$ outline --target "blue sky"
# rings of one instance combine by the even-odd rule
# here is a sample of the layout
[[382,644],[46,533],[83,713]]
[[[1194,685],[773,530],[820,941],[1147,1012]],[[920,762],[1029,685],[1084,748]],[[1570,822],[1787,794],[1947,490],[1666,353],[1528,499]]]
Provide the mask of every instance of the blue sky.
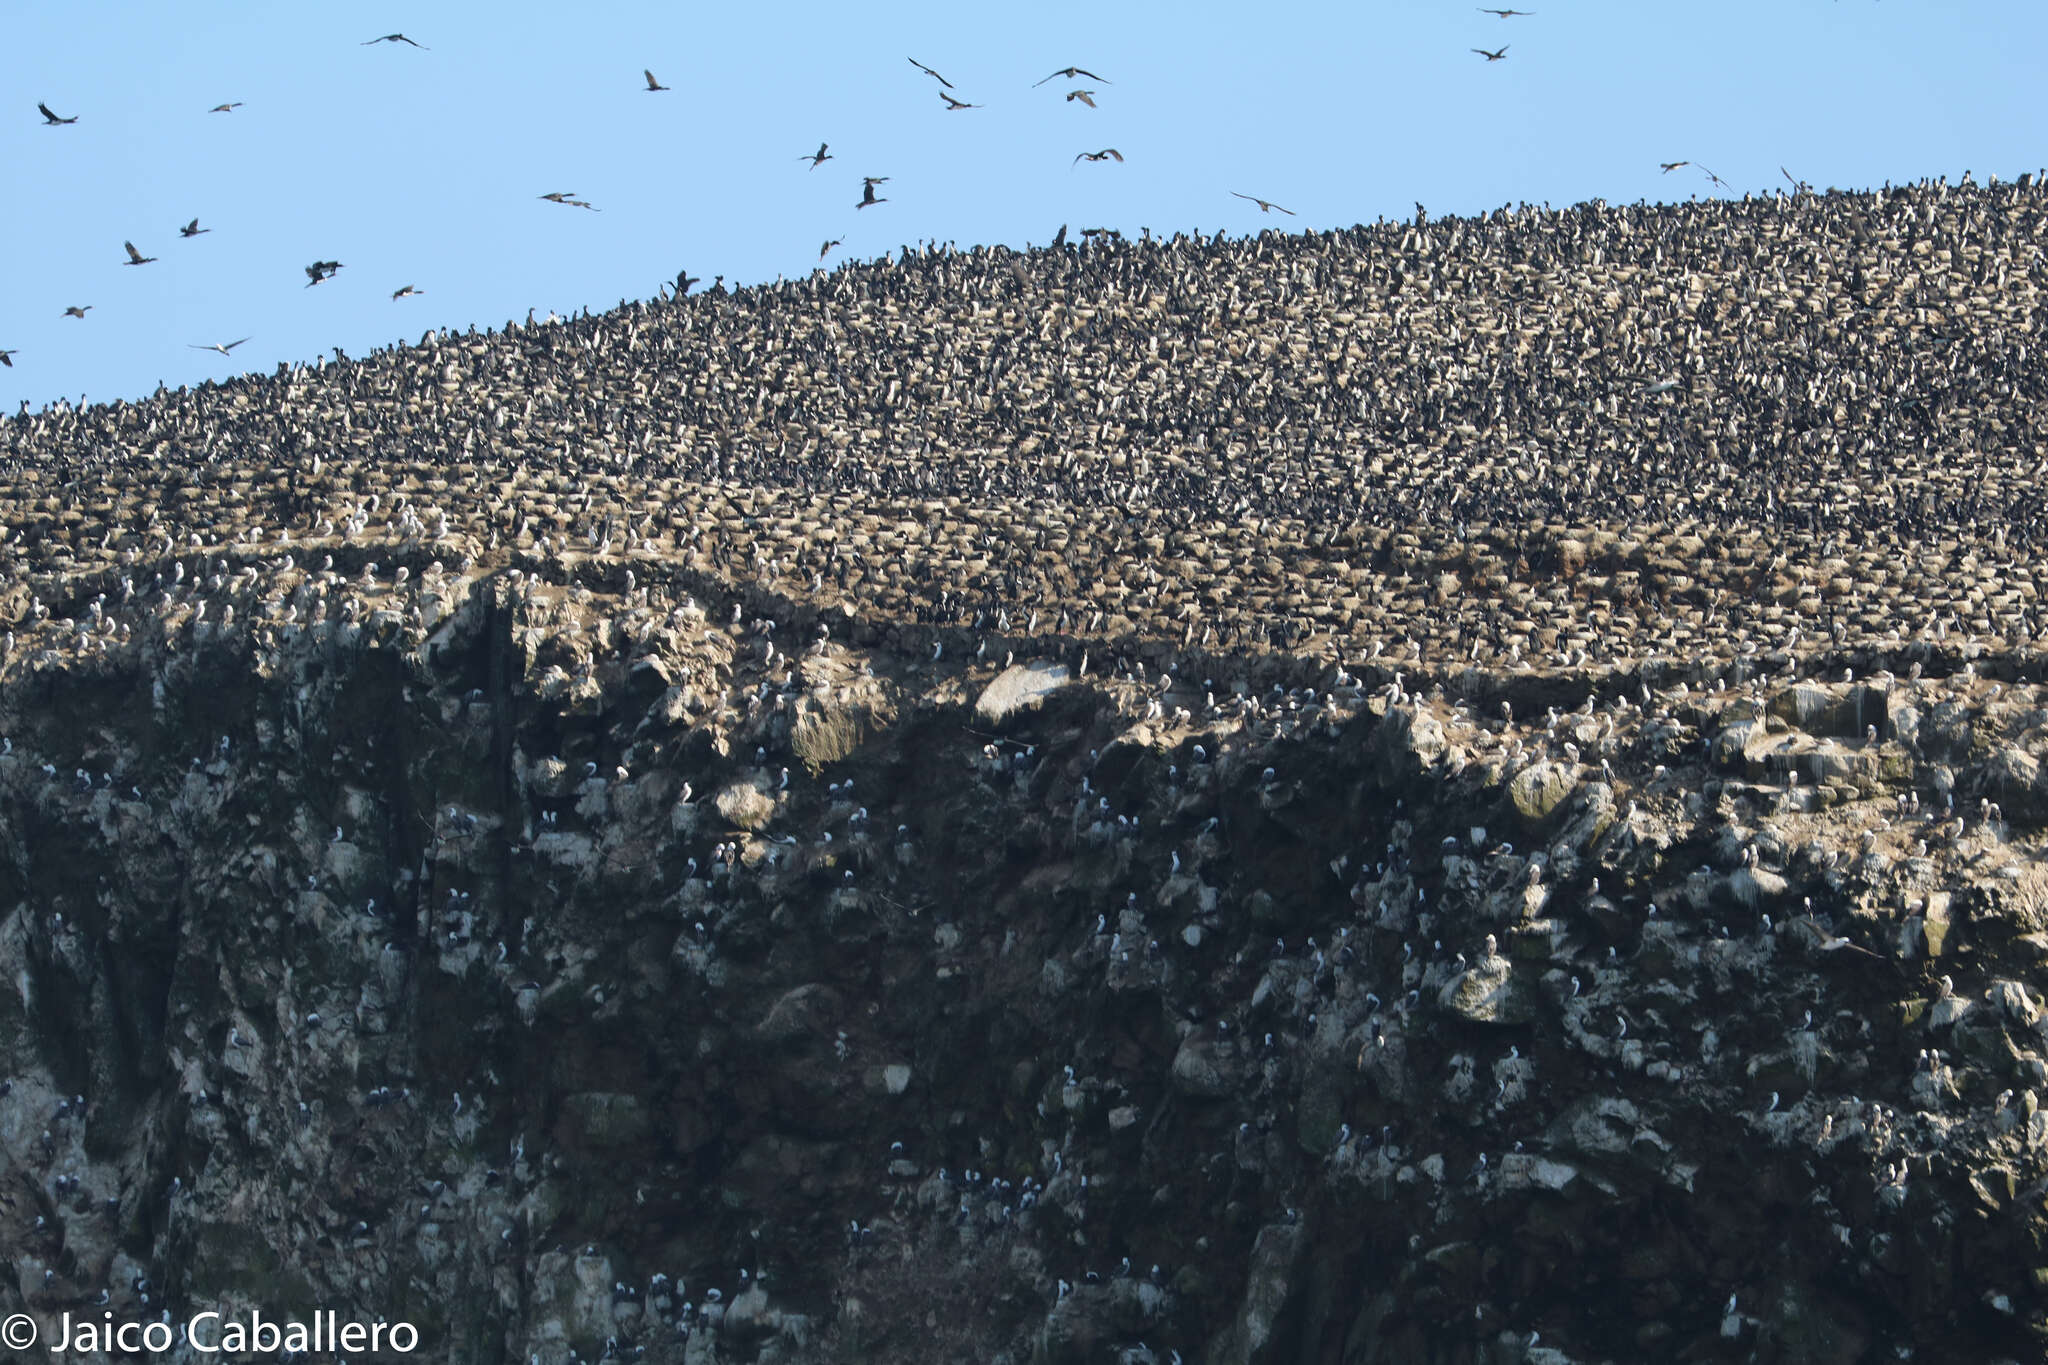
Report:
[[[282,4],[11,4],[0,15],[0,158],[12,202],[0,221],[0,346],[20,352],[0,375],[0,411],[83,394],[97,401],[416,338],[429,327],[464,327],[648,296],[680,269],[741,284],[810,272],[825,239],[844,239],[826,262],[879,256],[920,241],[1046,243],[1061,224],[1161,231],[1331,228],[1384,217],[1474,212],[1506,203],[1682,199],[1714,188],[1689,169],[1663,176],[1657,163],[1685,158],[1711,167],[1739,193],[1781,187],[1780,164],[1819,187],[1859,188],[1935,175],[2009,178],[2048,162],[2048,106],[2038,73],[2048,9],[2036,3],[1810,0],[1702,5],[1496,0],[1536,14],[1502,21],[1463,3],[1381,0],[1279,7],[1259,19],[1242,3],[763,5],[448,3]],[[1101,74],[1092,111],[1036,79],[1072,63]],[[938,70],[978,109],[949,114],[909,56]],[[887,175],[886,204],[856,211],[862,175]],[[309,290],[302,267],[324,257],[347,268]],[[1126,162],[1073,165],[1075,153],[1115,146]],[[558,189],[589,199],[597,213],[539,201]],[[229,359],[188,347],[249,336]],[[813,171],[797,159],[823,140],[835,158]],[[1264,217],[1234,189],[1296,210]],[[427,48],[361,42],[399,30]],[[158,262],[124,267],[124,239]],[[210,233],[181,241],[176,227],[197,216]],[[44,127],[38,100],[78,124]],[[1507,59],[1489,64],[1469,49],[1505,44]],[[645,93],[643,66],[673,89]]]

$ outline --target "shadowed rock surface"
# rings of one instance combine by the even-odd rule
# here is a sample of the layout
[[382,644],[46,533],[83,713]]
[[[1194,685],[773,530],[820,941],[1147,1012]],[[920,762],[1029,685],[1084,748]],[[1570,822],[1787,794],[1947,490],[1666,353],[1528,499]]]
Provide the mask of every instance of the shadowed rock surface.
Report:
[[2034,636],[2042,197],[2031,183],[1649,209],[1590,208],[1299,237],[933,256],[416,348],[131,404],[8,419],[0,565],[0,1312],[148,1317],[220,1305],[412,1320],[435,1359],[495,1360],[1233,1362],[2030,1359],[2046,1341],[2047,712]]

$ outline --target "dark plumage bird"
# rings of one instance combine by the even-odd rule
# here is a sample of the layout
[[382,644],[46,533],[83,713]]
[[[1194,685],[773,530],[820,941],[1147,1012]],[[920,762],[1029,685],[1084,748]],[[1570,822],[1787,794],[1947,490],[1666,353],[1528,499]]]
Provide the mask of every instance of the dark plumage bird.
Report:
[[1276,210],[1290,216],[1295,216],[1292,210],[1287,209],[1274,203],[1252,196],[1233,191],[1231,195],[1257,204],[1263,213]]
[[1496,61],[1503,60],[1510,45],[1504,45],[1500,50],[1490,51],[1482,49],[1470,49],[1476,54],[1484,56],[1490,63]]
[[214,113],[221,113],[230,112],[242,106],[243,102],[236,101],[225,103],[213,107],[207,112]]
[[1095,91],[1084,89],[1076,89],[1066,93],[1065,98],[1067,102],[1080,101],[1088,107],[1097,108],[1092,97]]
[[825,241],[822,245],[819,255],[819,261],[823,261],[832,249],[842,244],[842,239],[834,239]]
[[829,143],[821,142],[820,146],[816,153],[803,155],[796,159],[810,161],[810,169],[814,170],[825,160],[834,159],[827,151]]
[[1112,158],[1120,164],[1125,159],[1117,149],[1110,148],[1095,152],[1084,152],[1079,154],[1073,159],[1076,164],[1084,159],[1091,162],[1101,162]]
[[1075,66],[1070,66],[1053,73],[1042,80],[1035,83],[1033,89],[1057,78],[1075,79],[1083,77],[1105,83],[1114,83],[1098,75]]
[[913,58],[907,60],[921,71],[939,81],[941,85],[949,89],[954,88],[950,82],[934,70],[918,62]]
[[687,295],[691,287],[701,282],[701,277],[691,277],[685,270],[679,272],[675,282],[675,289],[678,296]]
[[1533,17],[1534,12],[1517,11],[1510,9],[1491,9],[1480,7],[1478,12],[1493,14],[1503,19],[1516,16]]
[[309,278],[308,288],[322,282],[343,267],[342,263],[330,261],[317,261],[305,268],[305,272]]
[[57,115],[45,104],[39,103],[37,107],[44,118],[48,126],[75,124],[78,120],[78,116],[66,118]]
[[425,292],[409,284],[393,292],[391,297],[393,301],[401,299],[420,295]]
[[251,339],[246,337],[229,343],[217,343],[208,345],[196,344],[188,344],[188,348],[212,351],[225,356],[235,348]]
[[368,40],[358,45],[371,45],[388,42],[393,43],[402,42],[423,50],[427,50],[420,44],[401,33],[395,33]]
[[863,198],[856,206],[858,210],[874,204],[888,202],[886,198],[876,197],[874,186],[886,182],[890,177],[864,177]]
[[155,262],[158,258],[143,256],[131,242],[124,242],[124,247],[129,258],[124,264],[134,266]]
[[651,70],[643,69],[643,74],[646,81],[647,92],[655,92],[668,91],[670,87],[659,84]]
[[945,92],[939,92],[940,98],[946,103],[949,112],[983,107],[981,105],[969,103],[958,100]]
[[599,211],[591,203],[573,197],[575,192],[551,192],[537,197],[544,200],[559,204],[584,208],[593,211]]
[[1677,169],[1691,164],[1689,161],[1681,160],[1668,163],[1659,163],[1663,173],[1667,174]]
[[212,231],[208,228],[199,227],[199,221],[196,217],[178,230],[182,238],[190,238]]
[[69,306],[64,311],[64,316],[83,319],[86,312],[92,309],[93,305]]
[[0,350],[0,364],[10,368],[14,365],[10,357],[17,352],[14,350]]

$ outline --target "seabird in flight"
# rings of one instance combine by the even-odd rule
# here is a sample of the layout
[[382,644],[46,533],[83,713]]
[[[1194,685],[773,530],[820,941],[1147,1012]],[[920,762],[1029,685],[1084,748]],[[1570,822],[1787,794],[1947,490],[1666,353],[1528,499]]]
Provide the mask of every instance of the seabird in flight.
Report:
[[921,71],[939,81],[941,85],[949,89],[954,88],[950,82],[934,70],[911,58],[910,63]]
[[835,159],[827,151],[829,143],[821,142],[820,146],[816,153],[803,155],[796,159],[810,161],[810,169],[815,170],[824,160]]
[[1073,159],[1076,164],[1084,159],[1093,162],[1101,162],[1112,158],[1120,163],[1125,160],[1117,149],[1109,148],[1094,153],[1084,152],[1079,154]]
[[250,338],[246,337],[226,344],[217,343],[209,345],[188,344],[189,348],[213,351],[225,356],[236,347],[246,342]]
[[958,100],[941,90],[940,96],[947,104],[949,112],[970,109],[981,108],[981,105],[973,104]]
[[64,316],[83,319],[86,312],[91,309],[93,305],[77,306],[68,306],[64,311]]
[[819,256],[820,261],[824,260],[832,249],[842,244],[842,239],[835,239],[826,241],[822,244]]
[[646,80],[648,92],[655,92],[668,91],[670,87],[659,84],[651,70],[643,69],[643,74]]
[[1478,12],[1493,14],[1503,19],[1516,16],[1533,17],[1534,12],[1518,11],[1510,9],[1492,9],[1479,7]]
[[1233,196],[1258,204],[1262,212],[1278,211],[1289,216],[1295,216],[1293,211],[1268,201],[1252,196],[1233,191]]
[[402,42],[427,51],[423,46],[401,33],[394,33],[365,41],[358,45],[371,45],[388,42]]
[[10,357],[17,352],[13,350],[0,350],[0,364],[10,368],[14,365]]
[[864,177],[864,198],[856,205],[856,209],[862,209],[873,204],[888,202],[886,198],[876,197],[874,190],[875,185],[886,182],[890,177]]
[[330,261],[317,261],[305,268],[305,272],[309,278],[309,288],[322,282],[343,267],[342,263]]
[[573,197],[575,192],[551,192],[537,197],[558,204],[580,207],[593,211],[600,211],[588,202]]
[[210,232],[210,228],[203,228],[199,226],[199,221],[196,217],[178,230],[182,238],[189,238]]
[[131,242],[124,242],[124,246],[129,258],[124,264],[133,266],[155,262],[158,258],[143,256],[134,246]]
[[214,113],[222,113],[229,112],[242,106],[243,102],[238,101],[225,103],[213,107],[207,112]]
[[424,292],[409,284],[393,292],[391,297],[394,301],[423,294]]
[[1091,97],[1095,92],[1091,90],[1077,89],[1066,92],[1065,99],[1069,102],[1079,100],[1091,109],[1097,107]]
[[47,125],[52,126],[74,124],[78,121],[78,116],[64,118],[57,115],[45,104],[39,103],[37,107],[45,119]]
[[1490,51],[1482,49],[1470,49],[1476,54],[1484,56],[1490,63],[1496,61],[1503,60],[1510,45],[1504,45],[1500,50]]
[[1057,78],[1077,79],[1083,77],[1105,83],[1114,83],[1098,75],[1075,66],[1070,66],[1053,73],[1039,82],[1034,83],[1033,89]]

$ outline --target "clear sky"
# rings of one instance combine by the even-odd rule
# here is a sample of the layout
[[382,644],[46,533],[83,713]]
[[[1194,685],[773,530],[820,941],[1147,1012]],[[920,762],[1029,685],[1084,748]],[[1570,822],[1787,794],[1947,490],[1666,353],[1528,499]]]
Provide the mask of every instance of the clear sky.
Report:
[[[825,4],[525,3],[219,3],[13,3],[0,12],[0,158],[9,202],[0,225],[0,347],[19,351],[0,373],[0,411],[83,395],[98,401],[417,338],[430,327],[463,327],[650,296],[679,270],[740,285],[810,272],[826,239],[842,239],[826,263],[885,255],[910,242],[1045,244],[1061,225],[1159,231],[1329,228],[1412,214],[1417,200],[1438,216],[1524,202],[1671,200],[1720,191],[1690,167],[1662,175],[1660,161],[1702,162],[1740,193],[1783,187],[1780,165],[1818,187],[1862,188],[1938,175],[2010,178],[2048,162],[2047,5],[1999,0],[1511,0],[1535,15],[1502,20],[1449,0],[1368,0],[1259,7],[1240,3]],[[975,109],[950,113],[909,57],[938,70]],[[856,211],[862,175],[888,176],[884,204]],[[320,258],[345,263],[336,278],[309,289],[302,268]],[[1104,79],[1031,84],[1072,63]],[[541,202],[549,191],[573,191],[599,212]],[[1111,147],[1126,161],[1073,164],[1075,153]],[[825,141],[835,158],[813,171],[797,158]],[[250,337],[230,358],[189,348]],[[1232,189],[1294,209],[1265,216]],[[426,46],[362,43],[399,30]],[[125,267],[124,239],[158,262]],[[1095,109],[1062,98],[1075,86],[1095,90]],[[176,229],[196,216],[211,232],[186,240]],[[37,102],[78,123],[46,127]],[[647,93],[643,67],[673,89]],[[1507,44],[1498,63],[1471,52]]]

